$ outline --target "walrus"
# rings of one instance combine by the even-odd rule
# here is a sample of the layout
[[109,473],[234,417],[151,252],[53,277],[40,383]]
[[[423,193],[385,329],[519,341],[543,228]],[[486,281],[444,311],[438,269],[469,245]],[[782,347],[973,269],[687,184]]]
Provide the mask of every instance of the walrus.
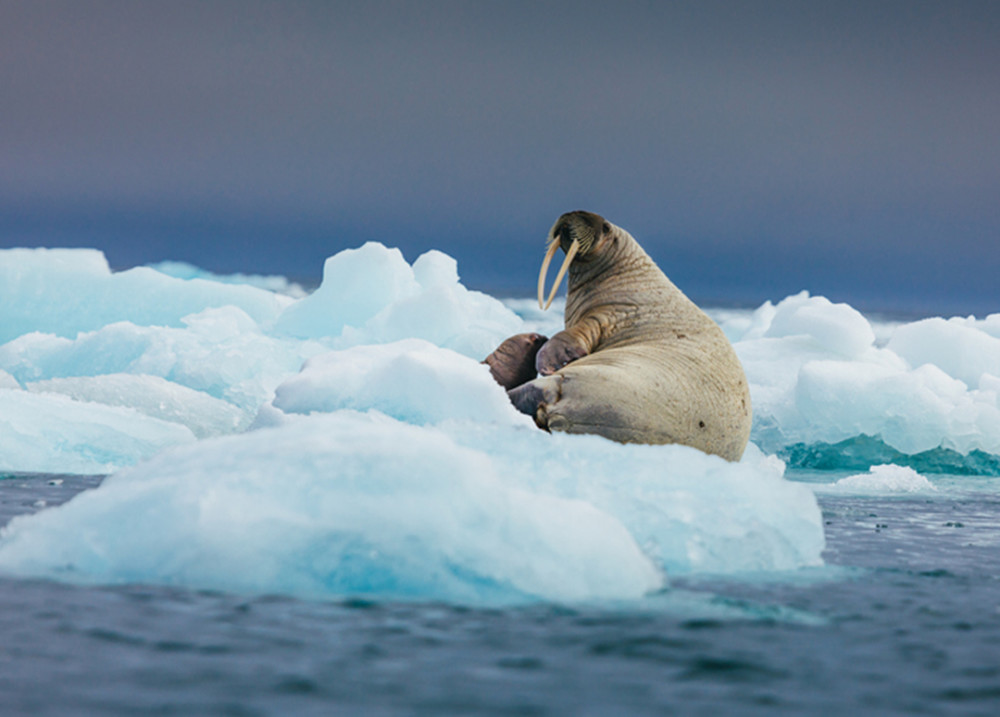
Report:
[[[748,383],[736,354],[720,328],[672,283],[628,232],[589,211],[576,211],[561,215],[549,232],[538,284],[539,307],[547,310],[565,273],[570,272],[564,329],[547,339],[539,334],[521,334],[507,339],[485,360],[495,380],[506,389],[513,405],[547,431],[598,434],[622,443],[684,444],[735,462],[741,457],[749,438],[752,416]],[[560,247],[566,255],[547,299],[543,295],[550,260]]]

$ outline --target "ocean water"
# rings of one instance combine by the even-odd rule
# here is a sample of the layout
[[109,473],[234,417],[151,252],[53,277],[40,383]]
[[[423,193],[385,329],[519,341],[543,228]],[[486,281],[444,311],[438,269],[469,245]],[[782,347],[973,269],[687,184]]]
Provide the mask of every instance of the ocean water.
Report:
[[1000,708],[1000,316],[884,320],[807,292],[747,309],[709,309],[735,346],[750,381],[755,414],[752,442],[741,462],[731,464],[683,447],[620,446],[596,437],[545,435],[513,410],[478,361],[507,334],[560,329],[559,312],[541,313],[527,300],[500,300],[464,288],[451,258],[433,251],[408,264],[397,251],[371,244],[328,258],[322,285],[311,294],[277,276],[218,277],[177,265],[112,272],[96,250],[0,252],[0,714],[429,714],[996,714]]
[[[0,579],[0,714],[373,714],[538,714],[867,714],[994,715],[1000,705],[1000,497],[994,479],[937,475],[933,494],[843,495],[821,490],[843,475],[802,471],[791,476],[818,488],[827,541],[823,567],[785,574],[731,577],[689,576],[636,604],[572,605],[543,602],[504,608],[353,598],[304,600],[282,595],[246,595],[154,585],[81,586],[36,579]],[[100,483],[99,477],[7,476],[0,485],[2,519],[52,506]]]

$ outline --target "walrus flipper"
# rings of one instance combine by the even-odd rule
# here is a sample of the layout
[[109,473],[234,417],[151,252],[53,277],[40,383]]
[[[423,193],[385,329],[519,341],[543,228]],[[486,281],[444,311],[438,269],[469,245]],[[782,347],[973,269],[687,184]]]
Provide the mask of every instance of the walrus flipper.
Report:
[[546,411],[547,407],[558,402],[561,396],[561,385],[564,377],[557,375],[540,377],[508,391],[508,395],[513,405],[521,412],[532,417],[538,426],[546,431],[550,431],[549,420]]
[[523,333],[508,338],[482,362],[489,366],[491,374],[496,381],[508,391],[536,378],[536,355],[548,339],[543,335],[536,333]]
[[573,361],[588,355],[589,349],[579,341],[577,337],[568,331],[564,330],[559,332],[541,346],[535,358],[535,367],[540,375],[546,376],[554,373]]

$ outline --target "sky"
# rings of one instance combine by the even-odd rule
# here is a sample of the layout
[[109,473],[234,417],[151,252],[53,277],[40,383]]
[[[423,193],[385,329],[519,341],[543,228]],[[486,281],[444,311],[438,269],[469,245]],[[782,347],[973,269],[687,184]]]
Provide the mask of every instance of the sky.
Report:
[[698,301],[755,304],[804,289],[865,308],[926,313],[1000,313],[1000,3],[959,1],[723,2],[492,2],[102,1],[0,0],[0,246],[83,246],[101,248],[116,269],[167,259],[187,261],[213,271],[276,274],[317,280],[325,257],[373,239],[401,249],[409,261],[430,248],[454,255],[467,286],[505,294],[532,292],[550,224],[564,211],[590,209],[631,232],[676,284]]

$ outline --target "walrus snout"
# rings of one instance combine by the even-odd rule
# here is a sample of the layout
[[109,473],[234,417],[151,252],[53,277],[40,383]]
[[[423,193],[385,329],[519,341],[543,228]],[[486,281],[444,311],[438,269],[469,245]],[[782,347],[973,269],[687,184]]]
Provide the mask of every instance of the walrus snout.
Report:
[[[548,247],[540,271],[538,283],[538,297],[539,305],[542,310],[547,310],[551,304],[558,288],[570,265],[577,255],[586,256],[603,236],[611,232],[612,226],[601,216],[588,211],[580,210],[562,214],[550,230],[548,237]],[[547,299],[544,298],[544,285],[550,262],[556,251],[561,247],[566,254]]]
[[600,215],[582,210],[578,210],[561,215],[549,232],[549,242],[556,240],[566,253],[574,241],[578,242],[580,246],[579,253],[584,256],[589,252],[604,233],[610,232],[610,224]]

